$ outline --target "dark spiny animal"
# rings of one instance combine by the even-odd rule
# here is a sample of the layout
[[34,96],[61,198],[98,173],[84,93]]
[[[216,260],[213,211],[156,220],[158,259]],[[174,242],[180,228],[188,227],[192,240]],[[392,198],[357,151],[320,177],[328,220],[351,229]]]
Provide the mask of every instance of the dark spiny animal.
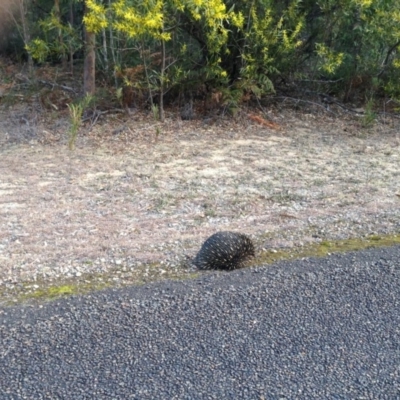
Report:
[[245,260],[250,257],[255,255],[254,245],[248,236],[234,232],[222,231],[214,234],[205,241],[192,263],[200,269],[217,269],[232,270],[240,267]]

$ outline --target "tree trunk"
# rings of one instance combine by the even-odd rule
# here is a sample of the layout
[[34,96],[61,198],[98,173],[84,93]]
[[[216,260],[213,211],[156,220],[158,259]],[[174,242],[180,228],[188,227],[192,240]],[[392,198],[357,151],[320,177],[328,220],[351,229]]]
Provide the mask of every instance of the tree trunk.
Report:
[[[65,52],[64,51],[64,43],[62,33],[62,29],[58,29],[58,40],[60,47],[62,50],[61,58],[62,62],[62,66],[63,70],[66,70],[67,66],[67,56]],[[61,26],[61,17],[60,4],[60,0],[54,0],[54,12],[57,19],[57,21]]]
[[160,121],[163,122],[165,121],[164,104],[164,88],[166,61],[166,55],[165,42],[162,38],[161,43],[161,58],[162,56],[161,63],[160,84],[159,105],[160,117]]
[[[113,62],[113,66],[115,67],[117,64],[117,61],[115,51],[116,48],[114,42],[114,35],[112,26],[110,23],[109,27],[110,47]],[[118,82],[116,74],[115,68],[114,67],[113,77],[114,75],[114,80],[115,88],[118,88]],[[108,0],[108,8],[111,9],[111,0]]]
[[84,30],[85,34],[85,48],[84,71],[84,95],[94,95],[95,91],[95,48],[96,38],[95,33],[87,31],[86,26]]
[[[22,27],[23,39],[25,45],[28,45],[31,39],[29,24],[28,11],[29,6],[26,1],[27,0],[19,0],[18,4],[21,20]],[[28,51],[28,67],[29,75],[31,76],[33,72],[33,60],[31,55]]]
[[[73,0],[70,0],[69,3],[69,22],[72,28],[74,25],[74,9]],[[69,62],[71,75],[73,75],[73,55],[74,53],[71,44],[69,44],[70,58]]]

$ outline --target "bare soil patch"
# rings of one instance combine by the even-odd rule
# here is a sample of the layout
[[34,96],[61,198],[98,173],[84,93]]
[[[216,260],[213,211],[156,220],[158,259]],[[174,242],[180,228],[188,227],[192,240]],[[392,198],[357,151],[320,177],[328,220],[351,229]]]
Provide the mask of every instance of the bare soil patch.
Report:
[[[129,118],[119,116],[97,125],[89,132],[83,129],[75,151],[68,151],[66,131],[68,120],[54,120],[51,124],[17,118],[18,111],[14,109],[13,113],[4,113],[0,128],[0,285],[11,285],[38,280],[48,281],[90,273],[107,272],[117,267],[126,272],[139,270],[142,275],[150,272],[142,266],[156,265],[160,276],[168,270],[179,271],[189,257],[193,257],[206,237],[221,229],[239,231],[253,236],[259,252],[326,240],[378,234],[400,233],[400,144],[397,120],[377,124],[374,129],[363,129],[358,121],[353,118],[337,118],[290,111],[271,110],[271,119],[282,128],[276,131],[262,126],[249,119],[236,122],[225,119],[214,121],[179,121],[171,118],[164,124],[155,123],[150,117],[137,116]],[[12,141],[28,126],[33,129],[31,133]]]

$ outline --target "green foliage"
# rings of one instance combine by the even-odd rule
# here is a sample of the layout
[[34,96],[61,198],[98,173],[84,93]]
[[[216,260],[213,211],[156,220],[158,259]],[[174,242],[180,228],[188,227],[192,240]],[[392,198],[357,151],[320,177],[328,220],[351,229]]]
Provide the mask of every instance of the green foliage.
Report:
[[44,62],[50,53],[51,51],[49,45],[43,40],[39,38],[34,38],[30,43],[25,46],[25,49],[31,54],[32,58],[40,62]]
[[106,14],[106,8],[101,4],[95,0],[84,0],[86,5],[87,11],[84,17],[83,16],[83,21],[86,27],[89,32],[98,33],[103,29],[108,26],[108,22]]
[[43,38],[37,37],[30,41],[24,48],[31,54],[32,58],[39,62],[43,62],[50,58],[54,57],[58,59],[65,57],[69,54],[71,56],[83,46],[79,37],[79,32],[72,27],[70,23],[62,24],[53,9],[48,17],[39,21],[39,26],[43,35]]
[[299,9],[299,1],[295,0],[288,2],[288,7],[281,9],[281,4],[270,0],[255,0],[251,2],[244,1],[234,2],[235,7],[243,18],[244,23],[242,29],[238,28],[232,32],[228,49],[229,53],[233,55],[231,59],[231,69],[230,79],[241,80],[239,86],[258,97],[274,92],[273,77],[285,72],[293,61],[298,50],[302,44],[301,35],[304,25],[304,21]]
[[171,34],[163,32],[163,11],[164,1],[160,0],[152,1],[147,0],[141,1],[118,0],[113,4],[112,9],[115,14],[114,28],[118,31],[124,33],[129,37],[133,38],[140,37],[144,35],[148,35],[154,39],[165,40],[170,40]]
[[152,104],[151,109],[153,114],[153,118],[156,120],[160,119],[159,118],[160,113],[159,108],[157,104]]
[[362,125],[367,128],[372,126],[376,120],[377,116],[376,112],[374,110],[374,101],[372,97],[366,102],[365,112],[362,121]]
[[[265,0],[59,0],[60,8],[55,10],[55,0],[37,0],[32,3],[28,14],[32,40],[25,47],[32,57],[39,62],[70,58],[83,58],[81,37],[83,25],[91,32],[96,32],[97,70],[104,71],[103,77],[116,86],[118,101],[123,102],[123,89],[129,88],[147,99],[151,105],[154,97],[166,93],[177,96],[189,91],[193,93],[219,91],[222,95],[222,106],[234,110],[249,96],[260,98],[273,92],[280,82],[297,84],[296,79],[309,82],[314,90],[341,96],[345,100],[369,100],[384,94],[399,100],[400,58],[400,2],[393,0],[301,0],[288,0],[283,2]],[[83,16],[84,4],[87,12]],[[109,71],[116,71],[113,77]]]
[[69,150],[73,150],[75,148],[75,144],[78,132],[82,122],[82,117],[83,113],[89,106],[94,100],[92,96],[87,95],[81,100],[75,104],[68,104],[69,114],[70,112],[71,125],[69,131],[69,140],[68,144]]
[[[339,2],[334,2],[330,0],[322,0],[317,3],[306,0],[302,6],[308,22],[307,30],[309,35],[305,56],[307,56],[307,73],[317,70],[325,76],[329,76],[332,81],[340,81],[340,83],[330,89],[338,93],[345,93],[345,100],[351,97],[351,93],[359,93],[359,98],[363,99],[372,89],[376,95],[380,93],[376,86],[376,81],[379,77],[379,88],[386,91],[395,87],[391,82],[393,78],[397,80],[398,75],[394,71],[399,60],[398,49],[400,42],[400,2],[392,0],[343,0]],[[314,51],[315,57],[309,57],[310,51]],[[355,85],[355,81],[363,83]]]
[[243,97],[244,92],[242,88],[232,87],[226,87],[222,86],[219,91],[221,94],[221,104],[231,115],[235,115],[239,109],[240,104]]
[[319,68],[325,72],[329,75],[334,74],[337,69],[343,63],[344,53],[336,53],[330,49],[325,45],[321,43],[316,43],[316,54],[320,57],[321,61]]

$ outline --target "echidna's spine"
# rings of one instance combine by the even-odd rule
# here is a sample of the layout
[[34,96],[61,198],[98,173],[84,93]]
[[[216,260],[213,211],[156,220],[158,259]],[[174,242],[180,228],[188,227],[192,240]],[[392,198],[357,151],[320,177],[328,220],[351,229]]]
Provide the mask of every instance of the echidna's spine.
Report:
[[240,267],[244,260],[251,256],[254,256],[254,246],[250,238],[245,235],[234,232],[223,231],[215,234],[210,237],[205,241],[193,262],[199,269],[225,269],[230,270]]

